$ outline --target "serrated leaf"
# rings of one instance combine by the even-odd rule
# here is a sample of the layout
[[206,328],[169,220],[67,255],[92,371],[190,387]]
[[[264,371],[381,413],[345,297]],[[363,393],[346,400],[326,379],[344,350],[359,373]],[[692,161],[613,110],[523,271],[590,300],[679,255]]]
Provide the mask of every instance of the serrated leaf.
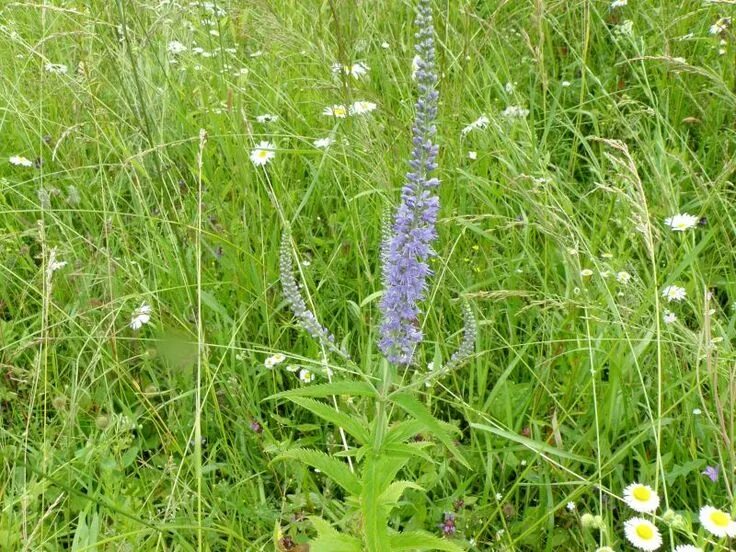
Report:
[[422,531],[410,531],[391,535],[390,538],[391,551],[410,550],[437,550],[449,552],[463,552],[464,549],[457,544],[449,540],[438,537]]
[[303,397],[288,397],[288,399],[334,425],[342,428],[348,433],[355,437],[360,444],[366,444],[369,440],[369,434],[364,424],[344,413],[337,411],[334,407],[319,401]]
[[361,541],[354,537],[340,533],[336,530],[325,520],[317,516],[310,516],[309,519],[318,534],[318,538],[311,542],[311,549],[317,552],[362,552]]
[[270,396],[263,400],[269,400],[281,398],[306,397],[321,398],[340,395],[374,397],[376,396],[376,391],[372,386],[364,382],[353,382],[345,381],[314,385],[288,390]]
[[466,467],[470,467],[467,461],[459,450],[455,445],[451,437],[441,422],[434,417],[424,405],[412,396],[403,393],[399,393],[391,396],[391,400],[397,405],[425,426],[433,435],[439,439],[457,460]]
[[318,469],[333,481],[350,493],[356,495],[361,495],[361,484],[357,477],[350,470],[348,465],[320,451],[311,449],[297,448],[286,451],[275,458],[274,461],[281,461],[289,459],[297,460],[314,468]]
[[389,487],[380,495],[379,500],[386,505],[392,506],[396,504],[407,489],[424,490],[420,485],[410,481],[395,481],[389,485]]
[[361,510],[363,515],[365,543],[370,552],[391,552],[388,533],[386,509],[380,504],[380,496],[384,489],[382,489],[385,474],[381,472],[384,464],[373,453],[369,453],[366,457],[363,468],[363,477],[361,499]]

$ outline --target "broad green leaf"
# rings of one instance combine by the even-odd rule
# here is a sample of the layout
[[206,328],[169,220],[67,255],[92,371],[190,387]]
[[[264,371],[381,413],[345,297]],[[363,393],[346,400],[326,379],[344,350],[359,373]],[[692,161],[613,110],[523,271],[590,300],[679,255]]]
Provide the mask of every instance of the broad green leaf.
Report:
[[407,457],[415,456],[423,459],[430,463],[436,463],[436,460],[427,452],[423,448],[430,446],[430,442],[415,442],[417,443],[401,444],[402,443],[385,445],[382,449],[382,452],[388,456],[397,457]]
[[441,538],[422,531],[412,531],[395,534],[390,536],[391,551],[412,550],[410,551],[423,550],[437,550],[451,552],[463,552],[464,549],[450,540]]
[[430,431],[434,437],[440,440],[460,463],[469,468],[470,467],[467,461],[459,450],[455,445],[451,437],[444,427],[443,423],[436,419],[422,403],[412,396],[403,393],[399,393],[391,396],[391,400],[397,405],[424,425],[426,429]]
[[273,461],[281,461],[289,459],[293,459],[298,460],[314,468],[318,469],[328,477],[347,491],[355,495],[361,495],[361,484],[357,477],[350,470],[348,465],[320,451],[310,449],[296,448],[285,452],[276,457]]
[[308,410],[336,426],[342,428],[348,433],[355,437],[360,444],[366,444],[369,440],[369,435],[366,428],[366,424],[351,417],[344,413],[337,411],[333,406],[309,398],[301,397],[288,397],[289,400]]
[[362,552],[362,546],[360,540],[349,535],[341,534],[336,530],[325,520],[317,516],[310,516],[309,519],[318,534],[318,538],[314,540],[310,543],[310,549],[321,552]]
[[374,455],[373,451],[366,456],[363,466],[363,477],[361,499],[361,511],[363,515],[365,543],[370,552],[391,552],[388,534],[388,528],[387,509],[381,504],[380,497],[385,487],[384,483],[386,474],[381,472],[386,464]]
[[535,452],[548,454],[586,464],[594,464],[593,460],[562,450],[546,443],[530,439],[509,431],[483,424],[471,423],[471,427],[484,431],[486,431],[520,444]]
[[343,395],[352,396],[357,396],[376,397],[376,390],[366,382],[352,382],[346,381],[344,382],[337,382],[313,385],[308,386],[285,391],[272,395],[263,400],[269,400],[281,398],[306,397],[320,398]]
[[424,490],[422,487],[415,483],[410,481],[395,481],[389,485],[389,487],[380,495],[379,500],[386,505],[392,506],[396,504],[407,489]]

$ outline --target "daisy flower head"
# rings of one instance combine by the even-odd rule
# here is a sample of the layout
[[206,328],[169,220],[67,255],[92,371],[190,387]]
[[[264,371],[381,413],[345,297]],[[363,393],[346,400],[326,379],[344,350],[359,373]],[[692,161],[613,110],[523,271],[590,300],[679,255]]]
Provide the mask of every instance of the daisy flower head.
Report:
[[665,225],[669,226],[673,231],[682,232],[697,226],[700,219],[696,216],[685,213],[674,215],[665,219]]
[[322,113],[323,115],[338,118],[346,118],[348,115],[348,109],[345,105],[339,104],[325,107]]
[[611,3],[610,8],[613,9],[626,6],[628,4],[628,0],[615,0]]
[[475,151],[469,151],[468,154],[468,158],[471,160],[476,160],[477,158],[477,152]]
[[676,314],[671,311],[665,309],[663,316],[663,320],[665,324],[669,325],[674,323],[678,320]]
[[662,297],[666,299],[669,302],[678,302],[684,300],[686,297],[686,290],[683,288],[675,285],[671,285],[665,287],[662,292]]
[[299,371],[299,376],[298,376],[301,382],[306,384],[310,383],[315,380],[315,375],[309,370],[305,368],[304,368]]
[[141,306],[134,310],[131,316],[131,321],[129,325],[132,330],[138,330],[144,325],[149,323],[151,317],[152,307],[144,301]]
[[641,550],[650,551],[658,550],[662,544],[662,537],[656,526],[648,520],[641,518],[635,517],[626,521],[624,525],[624,530],[627,540],[635,547]]
[[346,73],[347,74],[356,79],[362,78],[367,74],[370,69],[366,64],[361,62],[358,62],[344,68]]
[[265,141],[261,141],[256,148],[253,149],[250,155],[250,159],[255,166],[265,166],[276,156],[275,147],[271,142]]
[[703,549],[699,547],[692,545],[686,544],[688,545],[679,545],[675,547],[674,552],[703,552]]
[[264,362],[265,367],[269,369],[273,368],[277,365],[281,363],[286,359],[285,355],[281,353],[277,353],[267,358]]
[[332,145],[335,141],[334,138],[328,136],[328,137],[318,139],[313,142],[314,147],[321,149],[325,149]]
[[375,103],[367,101],[355,101],[349,108],[349,113],[352,115],[360,115],[371,112],[375,110],[377,106]]
[[576,503],[571,501],[566,504],[566,509],[571,512],[576,510]]
[[169,42],[167,48],[168,52],[173,55],[178,55],[186,51],[187,51],[187,47],[179,41],[174,40]]
[[660,500],[658,495],[650,486],[638,483],[632,483],[623,490],[624,500],[629,507],[634,510],[641,513],[651,513],[655,511],[659,505]]
[[31,167],[33,166],[33,162],[25,157],[16,155],[9,158],[9,163],[16,166]]
[[736,537],[736,522],[731,518],[730,514],[711,506],[704,506],[699,513],[699,518],[700,522],[706,530],[718,538],[727,537],[733,538]]
[[463,128],[461,134],[464,136],[468,134],[472,131],[478,129],[484,129],[490,124],[490,120],[487,116],[483,115],[477,119]]
[[278,115],[271,114],[265,113],[267,114],[258,115],[255,120],[259,123],[268,123],[275,122],[279,119]]

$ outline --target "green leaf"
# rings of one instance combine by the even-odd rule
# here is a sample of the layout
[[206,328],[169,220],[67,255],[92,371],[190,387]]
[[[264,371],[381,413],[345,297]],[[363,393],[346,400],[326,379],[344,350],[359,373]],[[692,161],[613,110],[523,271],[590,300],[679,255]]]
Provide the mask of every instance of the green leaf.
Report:
[[407,489],[424,490],[420,485],[410,481],[395,481],[389,485],[389,487],[379,496],[379,501],[389,506],[395,505],[400,499],[403,494]]
[[333,407],[325,403],[308,398],[300,397],[288,397],[289,400],[295,403],[336,426],[342,428],[348,433],[355,437],[360,444],[366,444],[369,440],[369,436],[365,423],[355,419],[344,413],[338,411]]
[[467,461],[459,450],[455,445],[451,437],[445,428],[445,425],[434,417],[424,405],[412,396],[404,393],[399,393],[391,396],[391,400],[397,405],[404,410],[418,421],[438,439],[442,442],[458,461],[466,467],[470,467]]
[[348,492],[356,496],[361,494],[361,484],[357,477],[350,470],[348,465],[320,451],[311,449],[297,448],[285,452],[276,457],[273,461],[281,461],[289,459],[297,460],[314,468],[318,469],[337,484],[344,488]]
[[362,548],[360,540],[349,535],[342,534],[337,531],[325,520],[317,516],[310,516],[309,519],[318,534],[318,538],[314,540],[310,543],[310,549],[321,552],[362,552]]
[[321,398],[340,395],[357,396],[376,397],[376,390],[366,382],[353,382],[345,381],[314,385],[288,390],[272,395],[263,400],[268,400],[281,398],[306,397],[310,397]]
[[438,537],[422,531],[412,531],[395,534],[390,536],[390,545],[392,551],[408,550],[437,550],[451,552],[463,552],[464,549],[452,541]]
[[384,485],[386,474],[382,472],[386,462],[375,456],[375,453],[369,453],[366,457],[363,467],[363,477],[361,499],[361,510],[363,515],[364,533],[367,549],[373,552],[391,552],[388,531],[387,509],[381,505],[380,497],[387,484]]
[[544,453],[586,464],[594,464],[594,460],[589,459],[560,449],[546,443],[530,439],[509,431],[483,424],[471,423],[471,427],[484,431],[487,431],[496,435],[518,443],[539,454]]

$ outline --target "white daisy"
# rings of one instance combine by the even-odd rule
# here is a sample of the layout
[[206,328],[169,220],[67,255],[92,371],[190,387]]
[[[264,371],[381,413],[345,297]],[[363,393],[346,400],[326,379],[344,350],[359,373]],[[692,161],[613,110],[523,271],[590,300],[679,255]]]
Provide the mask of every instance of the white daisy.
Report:
[[149,323],[151,316],[152,308],[144,301],[141,306],[134,310],[131,316],[131,321],[129,325],[131,329],[136,330],[140,329],[144,325]]
[[55,74],[65,74],[68,72],[68,68],[65,64],[61,64],[47,63],[45,66],[45,70],[50,73]]
[[253,149],[250,155],[250,159],[255,166],[264,166],[276,156],[275,147],[271,142],[265,141],[261,141],[256,148]]
[[564,88],[570,87],[572,83],[569,81],[565,80],[561,82],[561,86]]
[[299,371],[300,369],[301,368],[297,365],[291,364],[286,366],[286,370],[289,372],[295,373]]
[[707,531],[719,538],[725,537],[736,538],[736,523],[728,513],[710,506],[704,506],[700,511],[699,516],[700,522]]
[[478,129],[484,129],[490,124],[490,120],[487,116],[483,115],[462,129],[461,134],[466,135],[472,131]]
[[312,382],[315,378],[314,374],[309,370],[305,368],[304,368],[302,369],[301,369],[298,376],[300,380],[303,383],[307,384]]
[[703,549],[699,547],[692,545],[686,544],[688,545],[679,545],[675,547],[674,552],[703,552]]
[[580,276],[583,277],[583,278],[592,276],[594,272],[590,269],[582,269],[580,272]]
[[576,504],[573,502],[571,501],[566,504],[566,509],[571,512],[576,510]]
[[268,123],[275,122],[279,119],[278,115],[270,114],[266,113],[268,114],[263,114],[256,117],[256,121],[260,123]]
[[699,217],[685,213],[683,214],[679,214],[666,218],[664,222],[668,226],[674,231],[684,232],[689,229],[696,227],[699,221]]
[[385,41],[381,43],[381,48],[384,49],[388,49],[390,48],[390,44],[387,42]]
[[346,73],[356,79],[361,78],[367,74],[370,69],[367,65],[361,62],[358,62],[344,68]]
[[468,154],[468,158],[472,160],[476,160],[477,158],[477,152],[475,151],[469,151]]
[[694,416],[695,415],[700,415],[702,414],[702,410],[698,408],[694,408],[692,412]]
[[29,167],[33,167],[33,162],[25,157],[16,155],[17,156],[11,156],[9,159],[10,164],[17,166]]
[[169,42],[167,48],[168,52],[173,55],[178,55],[186,51],[187,51],[187,47],[179,41],[174,40]]
[[328,137],[318,139],[313,142],[314,147],[322,149],[325,149],[332,145],[335,141],[334,138],[328,136]]
[[616,275],[616,280],[620,283],[625,285],[629,283],[632,277],[628,272],[624,271],[619,271]]
[[628,0],[614,0],[611,4],[610,8],[613,9],[626,6],[628,4]]
[[360,115],[371,112],[375,110],[377,106],[375,103],[367,101],[357,101],[350,105],[349,112],[352,115]]
[[348,115],[348,110],[345,105],[338,104],[340,105],[334,105],[325,107],[323,111],[323,115],[338,118],[346,118]]
[[648,485],[636,483],[632,483],[624,489],[623,494],[624,500],[629,507],[634,510],[641,513],[651,513],[655,511],[659,505],[660,501],[658,494]]
[[678,320],[676,314],[671,311],[665,309],[663,315],[663,320],[665,324],[669,325],[674,323]]
[[634,547],[647,551],[654,551],[660,548],[662,544],[662,538],[660,533],[656,526],[646,519],[635,517],[626,521],[624,526],[625,536]]
[[669,302],[676,301],[678,302],[684,300],[686,297],[686,290],[681,287],[673,285],[665,287],[662,292],[662,297],[666,298]]
[[285,355],[281,353],[277,353],[267,358],[264,362],[265,368],[271,369],[277,365],[281,363],[286,359]]
[[529,115],[530,111],[527,109],[520,106],[509,106],[500,114],[504,117],[510,119],[521,118],[525,118]]

